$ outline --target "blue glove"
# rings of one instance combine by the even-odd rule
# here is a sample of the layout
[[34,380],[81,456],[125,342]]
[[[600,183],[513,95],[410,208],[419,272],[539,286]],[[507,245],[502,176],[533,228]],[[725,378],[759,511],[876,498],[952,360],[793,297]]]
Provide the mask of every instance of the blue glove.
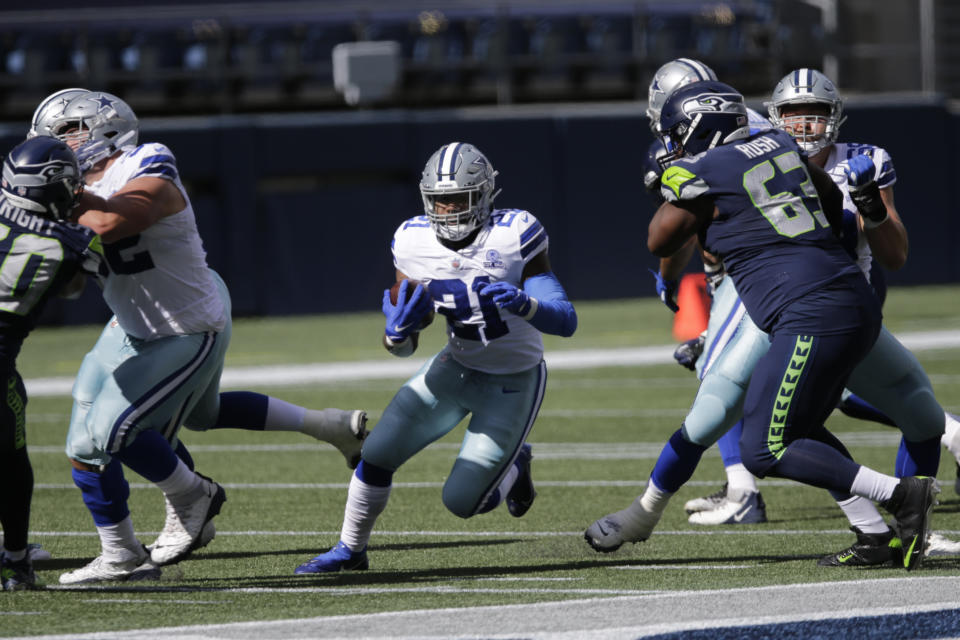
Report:
[[851,189],[861,189],[869,185],[869,183],[874,182],[875,167],[872,159],[866,155],[857,155],[850,159],[845,170],[848,184]]
[[697,337],[680,344],[676,349],[673,356],[679,364],[692,371],[696,369],[696,363],[703,351],[705,343],[705,331]]
[[409,280],[404,280],[401,284],[398,293],[396,306],[390,302],[390,289],[384,289],[382,309],[386,317],[385,332],[392,342],[399,342],[405,339],[418,330],[423,319],[432,308],[432,299],[422,284],[418,284],[408,300]]
[[888,215],[885,205],[882,200],[875,178],[875,168],[872,158],[867,155],[857,155],[850,159],[845,170],[850,197],[860,213],[864,218],[875,226],[885,221]]
[[532,304],[530,296],[523,290],[506,281],[498,281],[493,283],[480,283],[475,286],[478,295],[485,297],[492,298],[493,302],[500,308],[511,312],[524,318],[530,311]]
[[674,312],[678,312],[679,308],[676,302],[676,298],[678,289],[678,282],[675,280],[665,280],[659,272],[649,268],[650,273],[655,277],[656,283],[656,290],[657,294],[661,300],[668,308]]

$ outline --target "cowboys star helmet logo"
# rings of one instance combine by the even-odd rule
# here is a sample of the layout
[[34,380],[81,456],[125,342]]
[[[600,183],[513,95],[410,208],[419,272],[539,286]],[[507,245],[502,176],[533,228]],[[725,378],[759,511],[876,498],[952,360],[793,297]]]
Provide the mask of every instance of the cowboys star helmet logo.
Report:
[[109,98],[105,96],[101,96],[94,100],[98,105],[98,112],[113,108],[113,101]]

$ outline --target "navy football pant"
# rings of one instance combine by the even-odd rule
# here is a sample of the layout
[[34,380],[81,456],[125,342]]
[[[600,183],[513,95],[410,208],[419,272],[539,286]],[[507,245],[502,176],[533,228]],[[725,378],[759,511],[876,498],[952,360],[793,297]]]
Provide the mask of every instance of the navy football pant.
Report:
[[27,452],[25,432],[25,409],[27,398],[21,377],[14,369],[0,375],[0,390],[4,394],[0,404],[0,489],[0,521],[4,534],[4,546],[13,551],[18,551],[26,548],[34,475]]
[[758,477],[774,476],[787,478],[843,494],[848,492],[859,469],[846,450],[822,425],[837,403],[850,372],[869,350],[876,339],[879,326],[862,328],[845,334],[826,336],[815,336],[784,333],[773,336],[769,350],[758,363],[746,394],[741,452],[745,467]]

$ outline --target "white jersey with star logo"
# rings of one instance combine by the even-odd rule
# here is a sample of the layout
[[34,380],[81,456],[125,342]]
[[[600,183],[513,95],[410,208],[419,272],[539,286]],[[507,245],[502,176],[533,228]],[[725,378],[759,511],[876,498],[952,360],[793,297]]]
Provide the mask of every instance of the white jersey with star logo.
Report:
[[136,338],[147,340],[164,336],[220,331],[226,326],[228,313],[207,263],[192,206],[180,179],[172,152],[163,144],[149,143],[134,147],[126,147],[98,181],[85,187],[90,192],[108,199],[132,180],[143,177],[157,177],[169,180],[179,189],[187,205],[182,211],[161,219],[139,234],[103,246],[110,273],[102,278],[104,298],[126,333]]
[[522,272],[528,261],[548,248],[548,236],[542,224],[529,212],[515,209],[498,209],[493,212],[473,243],[457,251],[450,250],[438,241],[426,216],[411,218],[400,225],[394,236],[392,246],[395,267],[410,278],[424,283],[434,300],[435,310],[446,318],[449,350],[453,357],[464,366],[487,373],[504,374],[527,370],[539,363],[543,355],[543,344],[540,332],[523,319],[498,307],[488,298],[480,298],[475,289],[479,283],[505,281],[522,288]]

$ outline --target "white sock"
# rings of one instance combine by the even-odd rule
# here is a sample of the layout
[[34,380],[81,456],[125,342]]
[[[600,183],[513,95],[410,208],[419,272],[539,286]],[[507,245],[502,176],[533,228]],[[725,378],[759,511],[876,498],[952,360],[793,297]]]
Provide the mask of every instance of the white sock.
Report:
[[103,526],[98,525],[97,530],[101,543],[103,556],[111,561],[125,561],[130,559],[131,555],[137,555],[142,546],[134,532],[131,518],[129,515],[120,522],[111,525]]
[[348,493],[340,539],[352,551],[357,552],[363,550],[367,545],[377,518],[385,508],[391,491],[391,486],[381,487],[368,484],[362,481],[354,474],[351,478]]
[[264,431],[301,431],[304,421],[304,417],[307,410],[299,406],[273,397],[269,397],[267,414],[265,420]]
[[183,461],[178,458],[176,467],[172,474],[165,479],[156,483],[166,497],[190,494],[200,489],[202,480],[195,472],[191,471]]
[[885,533],[889,528],[874,503],[860,496],[854,496],[846,500],[836,502],[846,516],[850,524],[866,534]]
[[945,430],[941,440],[942,445],[947,448],[957,461],[960,461],[960,423],[950,413],[945,413]]
[[747,470],[743,463],[738,463],[725,468],[728,485],[728,489],[737,489],[744,490],[751,493],[757,493],[758,489],[755,476]]
[[892,495],[895,488],[899,483],[899,479],[895,477],[879,473],[865,466],[861,465],[849,491],[850,493],[867,498],[876,502],[881,502],[889,499]]
[[639,503],[646,511],[654,513],[661,514],[666,507],[673,494],[664,491],[657,487],[651,478],[644,492],[638,499]]

